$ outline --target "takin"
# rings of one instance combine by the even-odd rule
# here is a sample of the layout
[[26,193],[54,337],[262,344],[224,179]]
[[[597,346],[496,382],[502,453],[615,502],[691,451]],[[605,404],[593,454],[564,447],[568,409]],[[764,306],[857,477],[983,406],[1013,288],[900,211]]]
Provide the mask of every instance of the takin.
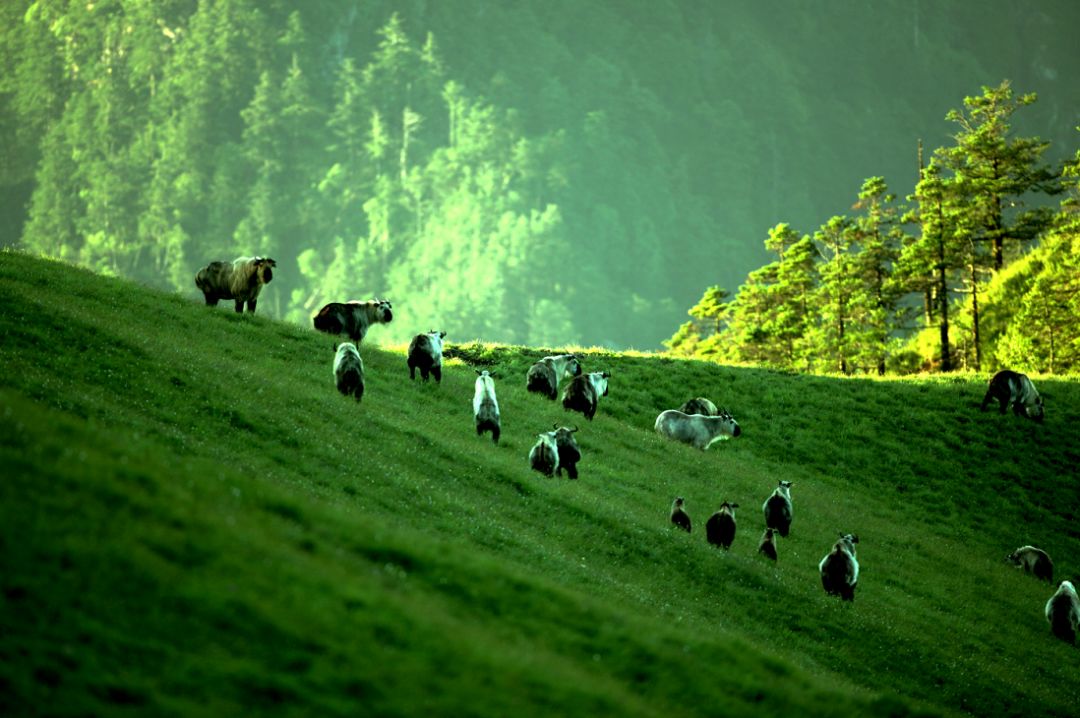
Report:
[[1071,644],[1075,644],[1076,633],[1080,625],[1080,600],[1072,583],[1068,579],[1060,582],[1058,589],[1045,605],[1045,614],[1051,628],[1053,635]]
[[819,564],[819,569],[824,590],[830,595],[839,595],[842,600],[853,601],[859,573],[859,564],[857,560],[855,546],[859,541],[858,536],[853,534],[840,534],[840,538],[834,545],[830,553],[825,556]]
[[654,429],[661,436],[688,444],[704,451],[717,441],[741,435],[741,429],[731,414],[721,409],[716,416],[708,416],[701,414],[688,414],[679,410],[667,410],[660,413],[654,422]]
[[1003,370],[996,373],[989,381],[989,385],[980,407],[980,411],[985,411],[988,404],[995,398],[999,403],[999,412],[1004,415],[1010,405],[1015,414],[1029,418],[1041,423],[1044,418],[1044,407],[1043,400],[1030,380],[1026,375],[1009,370]]
[[474,418],[477,436],[482,435],[486,431],[490,431],[493,443],[498,444],[501,429],[499,408],[496,397],[493,377],[488,370],[476,370],[478,377],[475,383],[475,389],[473,401]]
[[766,527],[775,529],[782,538],[788,536],[793,515],[793,508],[790,493],[792,482],[780,480],[777,487],[763,505],[763,510]]
[[563,393],[562,404],[564,409],[570,411],[577,411],[583,413],[586,419],[591,421],[595,415],[600,397],[608,395],[608,379],[611,373],[606,372],[591,372],[587,374],[574,377]]
[[344,303],[334,302],[324,305],[313,318],[313,325],[316,330],[336,335],[344,333],[356,343],[362,342],[370,326],[377,323],[386,324],[391,322],[393,316],[391,303],[385,300],[375,299],[367,301],[352,300]]
[[273,276],[272,268],[276,267],[276,261],[270,258],[256,256],[256,257],[240,257],[231,262],[223,261],[214,261],[198,271],[195,277],[195,284],[204,295],[206,305],[216,306],[221,299],[234,300],[236,313],[243,313],[245,302],[249,313],[254,313],[256,309],[257,299],[264,285],[269,283]]
[[443,351],[443,339],[446,335],[445,331],[432,330],[427,333],[417,335],[411,340],[408,350],[407,362],[411,379],[415,380],[415,371],[419,369],[423,380],[427,381],[430,373],[437,383],[441,383],[441,374]]
[[556,475],[560,476],[565,467],[569,479],[577,479],[579,475],[575,465],[580,461],[582,454],[573,434],[579,430],[576,426],[572,428],[555,426],[555,439],[558,456],[558,465],[556,469]]
[[1029,545],[1026,545],[1017,549],[1007,556],[1005,560],[1018,568],[1023,568],[1026,573],[1033,574],[1036,578],[1045,580],[1052,584],[1054,568],[1052,560],[1045,551]]
[[338,391],[347,396],[352,395],[358,402],[362,399],[365,388],[363,363],[355,344],[345,342],[338,346],[333,366],[333,371]]
[[776,530],[772,528],[766,528],[759,542],[758,552],[762,554],[774,562],[777,561],[777,550],[774,535]]
[[531,366],[527,374],[527,391],[541,394],[552,400],[557,399],[558,385],[561,378],[572,378],[580,375],[582,371],[579,359],[573,354],[546,356]]
[[740,505],[724,501],[717,512],[710,517],[706,524],[706,536],[708,543],[722,547],[726,550],[730,548],[736,533],[735,509]]
[[688,415],[700,414],[706,416],[719,416],[719,411],[715,404],[708,399],[703,397],[697,397],[689,400],[679,407],[678,411]]
[[554,475],[559,466],[559,454],[556,441],[556,431],[538,433],[538,440],[529,451],[529,462],[532,469],[550,477]]
[[688,532],[691,532],[692,526],[691,519],[684,509],[684,501],[683,497],[676,497],[673,502],[671,509],[670,519],[672,524]]

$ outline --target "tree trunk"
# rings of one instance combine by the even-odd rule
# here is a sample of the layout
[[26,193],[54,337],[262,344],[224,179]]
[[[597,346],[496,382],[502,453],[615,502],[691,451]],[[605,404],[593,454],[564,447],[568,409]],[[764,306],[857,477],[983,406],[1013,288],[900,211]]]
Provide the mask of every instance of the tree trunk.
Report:
[[979,310],[977,296],[978,289],[976,268],[973,262],[970,266],[970,276],[972,296],[972,301],[973,323],[972,329],[974,348],[974,367],[976,371],[981,371],[981,354],[980,341],[979,318]]

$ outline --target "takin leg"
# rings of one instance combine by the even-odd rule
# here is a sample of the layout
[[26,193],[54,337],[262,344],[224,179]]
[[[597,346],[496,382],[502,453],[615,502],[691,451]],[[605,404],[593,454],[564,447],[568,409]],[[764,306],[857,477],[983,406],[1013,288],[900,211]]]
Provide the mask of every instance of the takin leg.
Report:
[[209,293],[204,293],[205,303],[208,306],[215,306],[219,303],[219,299],[216,295]]
[[253,299],[247,301],[247,311],[253,314],[256,310],[256,306],[257,300]]
[[244,309],[244,300],[235,300],[235,311],[238,313],[242,313]]
[[430,371],[436,382],[441,384],[441,366],[433,366]]

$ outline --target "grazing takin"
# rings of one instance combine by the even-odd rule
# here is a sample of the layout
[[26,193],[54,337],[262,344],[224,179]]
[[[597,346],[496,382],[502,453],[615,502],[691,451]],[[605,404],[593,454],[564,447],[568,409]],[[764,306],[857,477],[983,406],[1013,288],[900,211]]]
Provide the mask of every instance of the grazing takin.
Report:
[[789,492],[793,482],[780,480],[777,487],[763,505],[763,510],[766,527],[775,529],[781,537],[788,537],[793,514],[793,507]]
[[572,434],[578,431],[577,427],[572,428],[560,427],[555,423],[555,439],[558,456],[558,466],[555,474],[561,476],[561,472],[565,468],[570,479],[578,479],[576,465],[581,459],[581,450]]
[[730,548],[736,533],[736,523],[734,510],[740,505],[724,501],[718,511],[709,518],[706,524],[706,540],[711,544],[720,546],[726,550]]
[[354,300],[344,303],[334,302],[324,305],[313,318],[313,325],[316,330],[336,335],[344,333],[356,343],[362,342],[370,326],[377,323],[390,323],[393,316],[391,303],[385,300],[376,299],[367,301]]
[[685,511],[683,507],[684,501],[683,497],[676,497],[673,502],[670,517],[671,523],[687,532],[691,532],[692,526],[691,519]]
[[441,375],[443,344],[442,340],[447,334],[443,331],[432,330],[427,333],[416,335],[409,344],[407,361],[411,379],[415,380],[415,370],[419,369],[423,380],[427,381],[430,373],[435,379],[437,383],[441,383]]
[[690,415],[699,414],[707,416],[715,416],[719,415],[719,411],[714,403],[707,398],[697,397],[686,402],[678,408],[678,411]]
[[1033,574],[1036,578],[1046,580],[1052,584],[1054,567],[1052,561],[1046,552],[1030,545],[1026,545],[1017,549],[1006,557],[1006,560],[1018,568],[1022,567],[1026,573]]
[[1045,608],[1045,614],[1051,628],[1053,635],[1071,644],[1075,644],[1076,633],[1080,625],[1080,600],[1072,583],[1067,580],[1060,582],[1058,590],[1047,602]]
[[998,372],[990,379],[988,388],[980,408],[983,412],[992,399],[996,399],[999,403],[999,412],[1004,415],[1010,405],[1015,414],[1027,417],[1041,423],[1044,417],[1044,405],[1041,397],[1030,380],[1026,375],[1009,370],[1003,370]]
[[474,418],[477,435],[481,435],[485,431],[490,431],[493,443],[498,443],[501,429],[499,408],[496,397],[493,376],[486,370],[476,370],[479,375],[475,383],[475,389],[473,402]]
[[545,357],[531,366],[527,374],[527,388],[529,392],[539,393],[554,401],[557,397],[558,383],[563,377],[572,378],[580,375],[582,371],[579,359],[573,354],[563,354]]
[[841,534],[830,553],[825,556],[819,564],[819,568],[823,587],[827,594],[838,595],[844,600],[853,601],[859,573],[859,566],[856,556],[855,544],[859,542],[858,536],[851,534]]
[[235,301],[235,311],[242,314],[246,302],[248,312],[254,313],[256,309],[257,299],[264,285],[269,283],[273,276],[272,268],[277,266],[274,259],[256,256],[256,257],[240,257],[231,262],[223,261],[214,261],[198,271],[195,277],[195,284],[204,294],[206,305],[216,306],[221,299],[231,299]]
[[659,414],[654,424],[655,431],[662,436],[691,445],[701,450],[707,450],[715,441],[739,436],[742,430],[729,412],[722,410],[715,416],[708,416],[701,414],[688,414],[678,410],[667,410]]
[[529,452],[530,468],[551,477],[559,467],[559,454],[556,441],[556,431],[538,433],[538,439]]
[[359,402],[362,398],[365,388],[363,363],[356,346],[351,343],[343,343],[338,346],[334,362],[333,371],[337,388],[341,393],[347,396],[352,395]]
[[606,372],[591,372],[587,374],[574,377],[563,393],[562,404],[565,410],[578,411],[584,414],[585,418],[591,421],[596,412],[600,396],[608,396],[608,379],[611,373]]
[[758,552],[775,562],[777,559],[777,551],[774,537],[775,529],[770,528],[766,528],[759,543]]

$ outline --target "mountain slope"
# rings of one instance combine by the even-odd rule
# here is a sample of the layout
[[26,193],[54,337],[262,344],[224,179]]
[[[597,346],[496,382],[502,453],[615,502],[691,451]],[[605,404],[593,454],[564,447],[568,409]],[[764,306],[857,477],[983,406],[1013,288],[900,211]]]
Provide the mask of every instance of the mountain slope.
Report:
[[[481,345],[453,346],[442,385],[409,382],[401,348],[378,348],[378,326],[363,347],[368,389],[360,405],[332,389],[332,339],[303,328],[203,305],[193,296],[170,295],[17,253],[0,253],[0,547],[4,560],[0,576],[0,709],[5,715],[117,713],[133,708],[155,715],[262,713],[391,715],[690,714],[1010,713],[1068,715],[1078,696],[1071,677],[1076,650],[1050,637],[1041,609],[1053,589],[1004,565],[1003,554],[1029,541],[1051,552],[1061,578],[1075,571],[1076,422],[1080,415],[1078,382],[1037,377],[1049,410],[1045,426],[977,410],[986,377],[965,376],[899,381],[805,377],[649,356],[583,352],[586,370],[611,370],[612,386],[591,423],[523,390],[525,368],[545,350]],[[650,428],[657,412],[700,393],[733,410],[744,435],[704,453],[660,440]],[[580,426],[581,480],[548,479],[529,471],[525,457],[536,434],[556,421]],[[816,566],[840,530],[859,533],[862,573],[856,602],[845,606],[821,592]],[[762,502],[780,477],[794,482],[795,521],[775,567],[755,555]],[[471,418],[473,371],[467,364],[496,367],[504,437],[499,446],[474,435]],[[739,502],[739,535],[727,554],[705,544],[703,523],[724,499]],[[684,495],[696,529],[689,535],[669,529],[667,514],[673,496]],[[406,306],[393,321],[409,323]]]

